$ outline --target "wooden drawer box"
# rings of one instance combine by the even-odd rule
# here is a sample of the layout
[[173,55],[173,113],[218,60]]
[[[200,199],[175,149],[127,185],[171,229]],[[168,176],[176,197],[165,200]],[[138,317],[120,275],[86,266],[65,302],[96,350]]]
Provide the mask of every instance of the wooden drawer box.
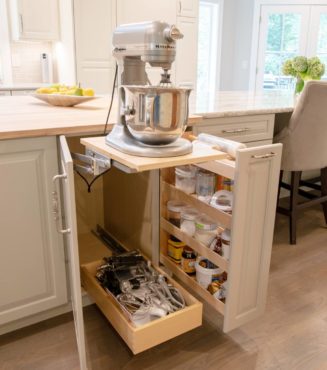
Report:
[[193,132],[196,136],[201,133],[205,133],[226,138],[237,141],[246,143],[255,141],[272,139],[273,135],[274,121],[274,115],[255,115],[253,116],[227,117],[205,119],[202,123],[193,126]]
[[140,327],[133,326],[128,320],[115,300],[104,291],[95,277],[96,269],[101,263],[101,261],[97,261],[81,266],[82,278],[82,285],[92,297],[97,305],[115,329],[124,340],[134,354],[139,353],[166,341],[195,328],[202,324],[202,304],[198,301],[183,288],[173,280],[166,275],[162,270],[158,269],[159,272],[167,277],[172,284],[180,290],[184,297],[187,307],[167,316],[153,321]]

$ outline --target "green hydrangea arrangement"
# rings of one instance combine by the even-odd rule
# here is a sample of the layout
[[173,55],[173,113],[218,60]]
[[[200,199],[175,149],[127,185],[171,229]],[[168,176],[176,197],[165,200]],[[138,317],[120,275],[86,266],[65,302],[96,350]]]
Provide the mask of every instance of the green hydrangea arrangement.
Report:
[[282,70],[283,74],[291,76],[298,78],[297,79],[295,90],[296,93],[300,93],[303,89],[305,81],[312,80],[320,80],[323,75],[324,75],[325,71],[325,65],[321,62],[319,58],[317,57],[308,58],[304,56],[297,56],[292,59],[286,60],[283,65]]

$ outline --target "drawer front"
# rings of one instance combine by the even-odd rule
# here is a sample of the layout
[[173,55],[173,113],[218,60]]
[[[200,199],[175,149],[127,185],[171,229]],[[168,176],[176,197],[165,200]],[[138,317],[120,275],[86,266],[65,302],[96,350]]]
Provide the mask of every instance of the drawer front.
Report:
[[198,301],[183,288],[159,269],[159,272],[166,276],[171,283],[180,290],[184,297],[187,307],[162,318],[158,319],[139,327],[133,326],[126,317],[117,303],[113,298],[104,291],[95,277],[96,269],[103,261],[97,261],[81,266],[82,276],[82,285],[95,301],[98,306],[111,324],[127,344],[134,354],[139,353],[193,329],[202,324],[202,304]]
[[194,126],[193,129],[194,134],[197,135],[201,133],[205,133],[230,139],[235,141],[247,143],[255,141],[272,139],[273,135],[274,121],[274,115],[255,115],[257,116],[228,117],[204,119],[203,123]]

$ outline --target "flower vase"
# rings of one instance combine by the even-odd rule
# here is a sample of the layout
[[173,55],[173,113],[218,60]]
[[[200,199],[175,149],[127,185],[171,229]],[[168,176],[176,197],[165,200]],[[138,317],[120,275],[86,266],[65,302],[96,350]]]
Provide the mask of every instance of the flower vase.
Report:
[[296,103],[305,85],[305,84],[304,80],[300,77],[297,77],[296,84],[295,83],[294,98],[294,102]]

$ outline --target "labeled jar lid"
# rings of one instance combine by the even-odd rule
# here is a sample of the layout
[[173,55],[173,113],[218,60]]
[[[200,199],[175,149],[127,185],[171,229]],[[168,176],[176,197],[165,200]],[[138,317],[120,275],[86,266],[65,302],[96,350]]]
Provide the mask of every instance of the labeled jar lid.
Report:
[[182,242],[176,238],[172,236],[171,236],[169,240],[168,238],[168,244],[169,244],[174,247],[178,248],[182,248],[186,247],[186,244],[183,242]]
[[195,221],[199,214],[197,210],[191,207],[187,207],[183,209],[181,213],[181,218],[185,220],[191,221]]
[[209,218],[205,215],[201,215],[196,219],[195,226],[196,224],[196,229],[200,230],[211,231],[215,230],[218,228],[218,224],[214,221]]
[[182,202],[173,200],[171,200],[167,202],[167,208],[169,211],[176,212],[180,213],[186,206],[186,204]]
[[175,174],[184,177],[189,178],[193,178],[196,174],[197,170],[196,167],[195,167],[191,165],[187,165],[183,166],[180,166],[175,168]]

